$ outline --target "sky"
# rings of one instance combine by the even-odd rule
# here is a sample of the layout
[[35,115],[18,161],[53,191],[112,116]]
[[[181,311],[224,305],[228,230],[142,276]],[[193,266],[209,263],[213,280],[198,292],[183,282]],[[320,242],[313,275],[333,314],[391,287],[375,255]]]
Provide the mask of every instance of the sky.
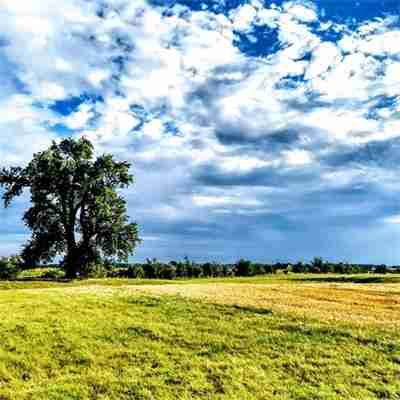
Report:
[[[97,153],[112,153],[118,159],[131,161],[136,184],[125,191],[131,220],[138,222],[143,241],[132,258],[133,262],[154,256],[166,261],[186,256],[197,261],[212,260],[231,263],[242,257],[265,262],[307,260],[316,255],[334,261],[400,264],[400,2],[396,0],[324,0],[306,1],[230,0],[42,0],[20,1],[0,0],[0,166],[25,165],[34,153],[45,149],[53,140],[84,135],[93,141]],[[0,256],[17,252],[30,235],[21,222],[22,211],[30,205],[27,193],[7,209],[0,208]]]

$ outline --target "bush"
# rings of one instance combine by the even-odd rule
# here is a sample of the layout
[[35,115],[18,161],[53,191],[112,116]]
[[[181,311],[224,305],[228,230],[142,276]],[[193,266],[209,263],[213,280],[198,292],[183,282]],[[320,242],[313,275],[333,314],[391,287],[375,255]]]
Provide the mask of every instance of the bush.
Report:
[[140,266],[136,268],[135,274],[134,278],[139,279],[144,279],[145,277],[145,272],[142,266]]
[[272,274],[276,272],[274,265],[270,264],[264,264],[264,272],[267,274]]
[[345,264],[344,264],[341,262],[334,265],[334,273],[343,274],[347,272]]
[[122,268],[118,267],[111,270],[107,271],[107,277],[110,278],[127,278],[129,277],[128,272],[128,268]]
[[9,280],[16,279],[18,275],[18,274],[21,270],[21,261],[19,257],[17,256],[12,256],[10,257],[1,257],[0,260],[0,279],[5,280]]
[[375,269],[375,273],[382,274],[386,274],[388,271],[388,269],[386,265],[383,264],[378,266]]
[[305,273],[307,271],[307,267],[304,263],[300,261],[300,262],[295,263],[292,268],[292,271],[295,273]]
[[176,278],[176,270],[174,266],[170,264],[162,264],[159,269],[158,276],[158,278],[163,279],[169,279],[171,280]]
[[146,263],[142,265],[143,270],[144,272],[145,278],[150,279],[157,279],[161,265],[159,261],[155,258],[151,259],[149,257],[146,261]]
[[252,275],[252,265],[251,261],[242,259],[238,261],[235,267],[235,275],[238,276],[248,276]]
[[232,272],[229,268],[228,265],[224,264],[222,266],[222,276],[226,277],[230,276]]
[[210,262],[206,262],[208,263],[204,263],[201,267],[202,269],[202,273],[203,277],[211,277],[212,275],[212,264]]
[[311,263],[312,272],[322,272],[322,271],[324,268],[324,260],[320,257],[314,257]]
[[59,269],[51,268],[40,277],[44,279],[55,280],[64,278],[65,274],[63,270]]
[[107,269],[103,264],[97,263],[92,263],[88,265],[87,264],[86,268],[81,270],[80,277],[83,278],[102,278],[107,277]]

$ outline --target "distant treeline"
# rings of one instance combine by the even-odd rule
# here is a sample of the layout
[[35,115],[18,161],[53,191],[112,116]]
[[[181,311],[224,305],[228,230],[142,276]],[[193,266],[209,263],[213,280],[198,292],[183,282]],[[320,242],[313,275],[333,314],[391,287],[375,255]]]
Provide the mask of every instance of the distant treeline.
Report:
[[326,261],[319,257],[315,257],[310,263],[299,262],[295,263],[283,263],[279,262],[270,264],[253,262],[249,260],[242,259],[233,264],[225,264],[214,262],[196,263],[186,258],[182,261],[171,261],[167,263],[162,262],[156,259],[147,259],[146,263],[122,264],[114,264],[109,266],[105,266],[107,276],[152,279],[200,278],[205,277],[224,277],[237,276],[241,277],[281,273],[327,273],[350,274],[374,272],[375,273],[385,273],[396,272],[400,273],[400,268],[385,265],[353,264],[343,262],[335,263]]
[[[230,277],[237,276],[242,277],[281,273],[313,273],[317,274],[332,273],[343,274],[372,273],[400,273],[400,267],[366,264],[352,264],[344,262],[335,263],[326,261],[319,257],[315,257],[311,262],[284,263],[280,262],[272,263],[260,263],[242,259],[233,264],[226,264],[214,262],[197,263],[190,260],[186,257],[181,261],[162,262],[154,258],[148,259],[143,263],[119,263],[111,262],[91,265],[90,269],[81,274],[81,277],[113,277],[147,279],[207,278],[214,277]],[[0,257],[0,279],[16,279],[24,269],[19,261],[19,257]],[[45,278],[61,278],[65,275],[61,264],[45,264],[35,268],[45,268]]]

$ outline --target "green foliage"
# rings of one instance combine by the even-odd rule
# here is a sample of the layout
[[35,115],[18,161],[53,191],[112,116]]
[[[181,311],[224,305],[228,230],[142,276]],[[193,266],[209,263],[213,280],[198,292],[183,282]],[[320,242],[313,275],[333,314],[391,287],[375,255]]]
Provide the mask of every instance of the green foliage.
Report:
[[143,267],[140,266],[136,269],[135,274],[133,277],[139,279],[144,279],[145,277],[145,272],[143,268]]
[[52,280],[56,280],[61,279],[65,277],[65,275],[63,271],[57,268],[49,268],[42,276],[41,274],[41,278]]
[[324,262],[322,258],[320,257],[314,257],[314,258],[311,263],[311,267],[310,272],[316,273],[323,272],[324,264]]
[[235,267],[235,275],[240,276],[251,276],[253,272],[252,267],[252,265],[251,261],[242,259],[238,261]]
[[109,276],[110,271],[104,264],[92,262],[92,263],[85,264],[79,273],[78,272],[80,278],[104,278],[108,276]]
[[162,265],[158,272],[158,278],[160,279],[164,279],[171,280],[176,278],[176,271],[175,267],[169,264],[162,264]]
[[252,268],[252,273],[255,275],[262,275],[266,273],[268,273],[267,270],[266,265],[259,263],[253,263]]
[[208,262],[201,265],[200,266],[200,272],[202,277],[212,277],[227,276],[228,272],[228,268],[226,266],[225,268],[221,265],[216,262]]
[[388,269],[386,265],[383,264],[378,266],[375,269],[375,273],[382,274],[386,274],[388,271]]
[[304,263],[300,261],[300,262],[295,263],[292,267],[292,272],[295,273],[305,273],[307,271],[307,267]]
[[147,259],[145,264],[143,264],[142,268],[143,268],[145,276],[145,278],[152,279],[158,278],[159,270],[161,267],[161,263],[155,258],[152,259]]
[[15,197],[21,195],[25,188],[30,189],[32,206],[26,211],[23,218],[26,225],[32,232],[32,236],[22,253],[25,263],[30,266],[49,261],[59,255],[65,255],[63,264],[68,277],[74,278],[78,273],[86,275],[90,265],[101,263],[106,257],[125,261],[139,241],[137,224],[128,223],[126,212],[126,202],[118,193],[118,189],[125,188],[133,182],[133,177],[129,173],[129,163],[115,161],[111,155],[105,154],[95,158],[93,146],[89,140],[82,138],[76,140],[71,138],[63,140],[59,143],[53,142],[49,149],[36,154],[25,168],[18,167],[4,168],[0,171],[0,186],[6,188],[3,197],[6,208]]
[[21,261],[20,257],[16,256],[12,256],[8,257],[1,257],[0,260],[0,279],[3,280],[11,280],[16,279],[18,275],[21,270]]
[[[155,258],[149,259],[143,264],[138,263],[134,264],[109,262],[101,263],[94,263],[89,265],[80,273],[80,277],[101,278],[132,278],[152,280],[168,280],[181,279],[190,280],[194,278],[201,278],[202,280],[227,277],[228,279],[237,276],[245,277],[269,275],[278,273],[282,274],[292,273],[296,275],[300,274],[315,273],[328,275],[328,279],[331,279],[330,274],[365,274],[370,272],[385,273],[400,273],[400,269],[391,267],[383,266],[359,265],[346,263],[316,262],[317,266],[301,262],[290,264],[278,262],[274,264],[252,263],[249,261],[241,260],[236,264],[221,264],[214,262],[200,263],[196,263],[186,258],[182,261],[172,261],[165,263]],[[28,272],[30,277],[44,277],[40,272],[44,268],[36,268],[36,269],[24,271],[19,275],[22,279]],[[60,277],[55,275],[54,280]],[[50,279],[51,275],[45,278]],[[63,278],[63,273],[60,272]]]

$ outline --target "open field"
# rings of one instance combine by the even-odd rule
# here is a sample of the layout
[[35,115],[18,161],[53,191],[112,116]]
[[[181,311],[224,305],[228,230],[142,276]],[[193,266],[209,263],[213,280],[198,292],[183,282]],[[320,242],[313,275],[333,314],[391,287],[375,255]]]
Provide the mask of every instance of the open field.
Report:
[[120,279],[89,280],[64,283],[37,281],[15,282],[0,282],[0,399],[209,399],[400,399],[400,275],[360,275],[354,276],[314,275],[252,277],[183,281],[143,281]]

